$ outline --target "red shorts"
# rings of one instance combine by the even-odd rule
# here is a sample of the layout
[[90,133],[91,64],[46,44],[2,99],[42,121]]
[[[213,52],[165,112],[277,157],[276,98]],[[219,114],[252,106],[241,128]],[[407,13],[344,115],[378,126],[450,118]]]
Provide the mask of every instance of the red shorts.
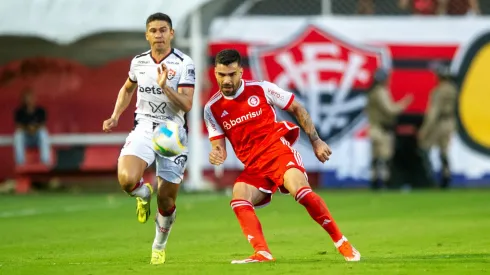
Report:
[[272,145],[252,164],[246,167],[243,172],[239,175],[235,182],[243,182],[255,187],[264,193],[268,194],[267,198],[255,205],[257,207],[264,206],[270,203],[272,194],[276,192],[279,187],[281,193],[289,193],[283,185],[284,181],[283,177],[287,170],[291,168],[296,168],[305,174],[305,177],[307,177],[300,154],[290,146],[288,142],[283,137],[282,139]]

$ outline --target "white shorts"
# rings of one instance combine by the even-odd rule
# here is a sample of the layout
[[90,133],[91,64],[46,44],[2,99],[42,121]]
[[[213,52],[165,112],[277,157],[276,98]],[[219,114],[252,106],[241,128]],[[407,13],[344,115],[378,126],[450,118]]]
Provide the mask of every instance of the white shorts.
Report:
[[182,154],[174,157],[164,157],[156,154],[152,147],[152,138],[154,125],[153,122],[144,120],[139,120],[135,128],[131,132],[126,139],[126,141],[121,151],[120,156],[132,155],[140,158],[146,162],[149,166],[156,160],[156,165],[157,175],[167,181],[173,183],[178,184],[182,181],[187,163],[188,153],[187,151]]

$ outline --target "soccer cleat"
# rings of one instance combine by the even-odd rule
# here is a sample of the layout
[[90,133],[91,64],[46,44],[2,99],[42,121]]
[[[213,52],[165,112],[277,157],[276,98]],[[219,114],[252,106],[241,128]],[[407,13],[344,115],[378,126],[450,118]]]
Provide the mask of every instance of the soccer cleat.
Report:
[[162,250],[152,249],[152,254],[150,264],[155,265],[163,264],[165,263],[165,259],[166,253],[165,255],[165,250]]
[[338,241],[335,245],[340,253],[343,255],[346,261],[360,261],[361,257],[361,254],[351,245],[344,235],[341,240]]
[[269,252],[265,251],[258,251],[251,256],[245,259],[241,260],[234,260],[230,263],[233,264],[245,264],[249,263],[266,262],[275,261],[275,260],[271,254]]
[[146,183],[143,185],[145,185],[149,188],[150,192],[150,196],[148,200],[144,200],[144,199],[138,197],[136,198],[137,202],[137,206],[136,210],[137,218],[140,223],[146,223],[151,213],[150,205],[151,199],[151,197],[153,193],[153,189],[150,183]]

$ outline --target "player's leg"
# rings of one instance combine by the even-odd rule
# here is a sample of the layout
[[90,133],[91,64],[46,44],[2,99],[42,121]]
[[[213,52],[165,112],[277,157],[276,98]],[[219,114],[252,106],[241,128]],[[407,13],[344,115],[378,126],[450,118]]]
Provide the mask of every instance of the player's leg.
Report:
[[289,168],[284,174],[284,187],[288,190],[298,203],[304,206],[311,217],[329,234],[335,245],[347,261],[360,261],[360,253],[347,241],[346,237],[342,234],[335,221],[326,204],[322,198],[312,190],[307,181],[306,174],[304,173],[304,169],[298,168]]
[[136,212],[138,221],[144,223],[147,221],[151,213],[150,205],[151,197],[153,191],[152,186],[148,183],[144,183],[142,178],[145,170],[148,166],[147,162],[139,157],[131,155],[120,156],[118,163],[118,179],[122,189],[131,196],[136,197],[137,203],[137,208]]
[[257,179],[247,176],[246,172],[243,172],[239,177],[234,185],[232,198],[230,205],[235,214],[243,233],[254,250],[254,254],[246,259],[232,261],[232,264],[240,264],[249,263],[270,261],[274,260],[271,254],[264,236],[260,222],[255,212],[254,205],[263,205],[263,202],[269,200],[271,195],[260,191],[258,188],[243,181],[252,182],[255,184],[260,184],[260,182],[266,182],[266,179]]
[[171,230],[176,218],[176,202],[178,191],[184,175],[187,159],[187,153],[175,157],[169,158],[158,156],[156,157],[157,161],[158,188],[157,193],[157,203],[158,209],[155,220],[156,230],[154,241],[152,247],[152,253],[151,264],[163,264],[165,261],[165,250]]
[[144,223],[148,220],[151,211],[150,206],[150,202],[153,191],[152,186],[148,183],[144,183],[142,178],[145,170],[154,160],[155,154],[151,146],[151,135],[151,131],[146,131],[145,127],[153,127],[142,125],[141,124],[136,126],[134,130],[130,133],[122,150],[118,162],[118,179],[122,189],[130,195],[136,197],[137,203],[137,218],[139,222]]

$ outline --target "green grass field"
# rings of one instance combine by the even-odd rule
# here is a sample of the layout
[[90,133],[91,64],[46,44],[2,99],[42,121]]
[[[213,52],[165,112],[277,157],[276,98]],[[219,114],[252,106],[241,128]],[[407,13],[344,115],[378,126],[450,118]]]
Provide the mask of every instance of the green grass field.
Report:
[[229,264],[230,260],[249,256],[252,251],[241,231],[229,205],[229,197],[221,195],[182,195],[177,202],[178,215],[167,249],[167,263],[161,267],[148,265],[155,228],[153,222],[139,224],[134,213],[134,199],[121,195],[50,195],[0,196],[0,274],[173,274],[401,274],[490,274],[490,190],[454,190],[446,192],[435,191],[404,193],[391,192],[376,194],[365,191],[341,191],[321,192],[344,233],[362,254],[362,261],[358,263],[346,263],[336,251],[328,235],[310,219],[303,207],[288,196],[276,194],[271,205],[257,211],[273,254],[278,259],[275,263],[236,265]]

